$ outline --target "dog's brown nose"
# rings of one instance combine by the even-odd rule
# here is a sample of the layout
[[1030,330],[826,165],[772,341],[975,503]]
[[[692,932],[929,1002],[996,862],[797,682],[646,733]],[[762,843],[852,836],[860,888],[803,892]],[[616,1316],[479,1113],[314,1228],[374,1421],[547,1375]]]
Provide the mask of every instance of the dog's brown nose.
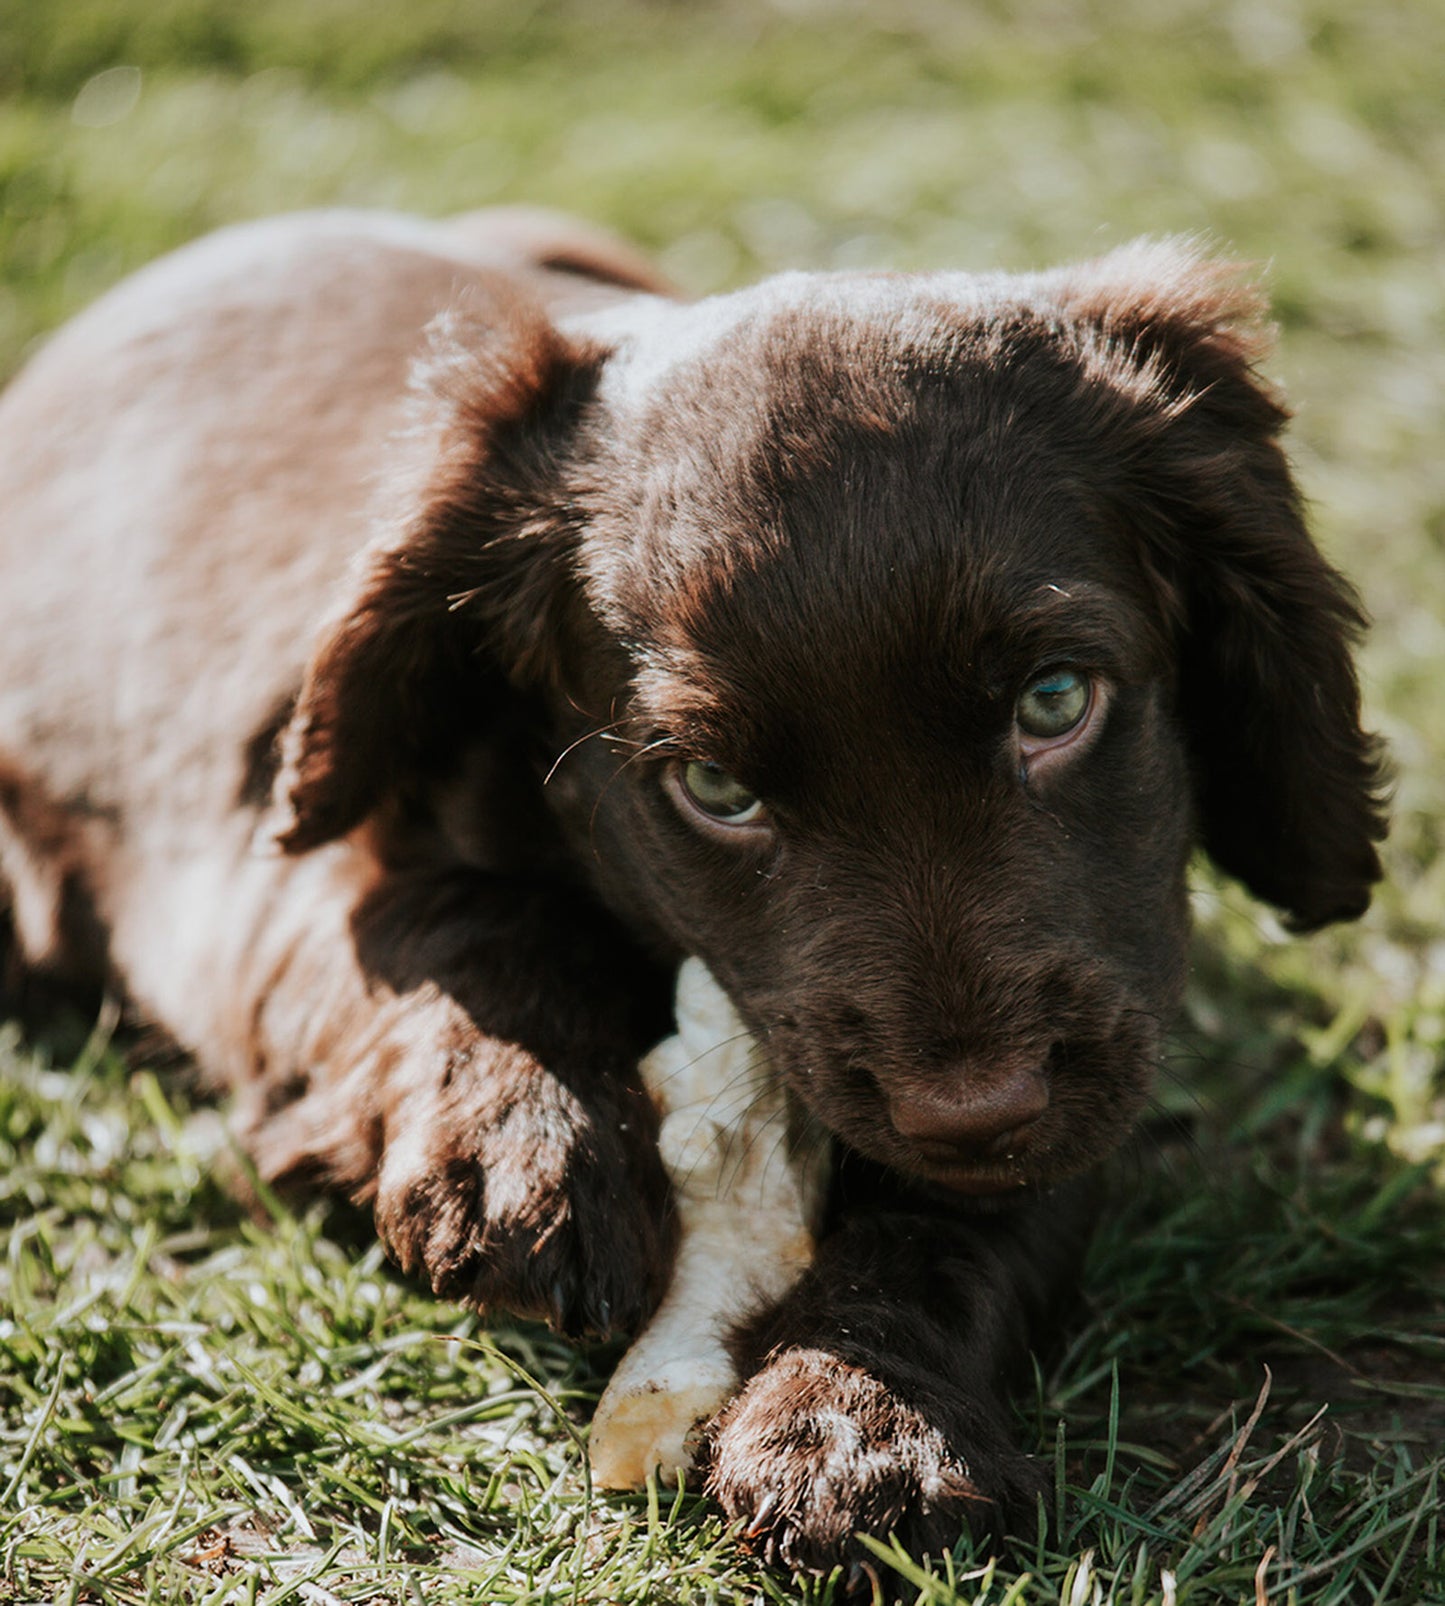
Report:
[[906,1091],[889,1098],[889,1112],[897,1134],[924,1151],[941,1157],[941,1151],[982,1153],[1044,1114],[1049,1102],[1048,1083],[1040,1067],[992,1069],[993,1075],[969,1071],[950,1084]]

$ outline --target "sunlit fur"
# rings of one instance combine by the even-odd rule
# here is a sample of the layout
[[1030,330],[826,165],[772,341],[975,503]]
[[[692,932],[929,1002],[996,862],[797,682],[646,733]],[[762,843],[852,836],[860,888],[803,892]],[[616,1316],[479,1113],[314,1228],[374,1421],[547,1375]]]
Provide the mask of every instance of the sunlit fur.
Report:
[[[391,1253],[441,1292],[584,1332],[633,1331],[666,1287],[674,1229],[636,1058],[665,1029],[676,961],[702,955],[760,1042],[751,1073],[778,1075],[837,1138],[837,1178],[817,1262],[792,1295],[732,1335],[746,1386],[707,1433],[708,1486],[764,1555],[809,1568],[859,1560],[857,1529],[936,1549],[961,1529],[1027,1522],[1041,1478],[1007,1432],[1007,1379],[1059,1319],[1088,1227],[1086,1171],[1123,1139],[1144,1100],[1185,973],[1187,858],[1198,844],[1301,928],[1360,913],[1378,874],[1379,756],[1360,726],[1349,644],[1362,623],[1349,591],[1310,543],[1277,437],[1286,413],[1254,369],[1268,343],[1258,292],[1187,245],[1146,242],[1076,268],[1036,275],[791,275],[689,307],[622,244],[546,215],[500,213],[435,225],[331,213],[230,230],[146,270],[60,333],[0,400],[0,899],[25,962],[117,986],[225,1089],[264,1178],[336,1187],[369,1204]],[[1014,721],[1021,689],[1062,664],[1087,674],[1095,693],[1077,740],[1035,752]],[[763,805],[734,827],[681,807],[669,779],[694,760],[720,765]]]

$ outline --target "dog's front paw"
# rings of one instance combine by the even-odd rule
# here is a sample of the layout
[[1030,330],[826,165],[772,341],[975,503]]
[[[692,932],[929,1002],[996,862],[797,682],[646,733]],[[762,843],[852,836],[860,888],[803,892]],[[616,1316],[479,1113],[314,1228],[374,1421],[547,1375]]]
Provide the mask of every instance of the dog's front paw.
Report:
[[437,1095],[408,1098],[390,1123],[377,1181],[374,1211],[379,1233],[406,1272],[426,1275],[437,1295],[469,1301],[483,1309],[539,1318],[571,1337],[636,1332],[662,1296],[672,1261],[674,1230],[668,1185],[654,1146],[655,1121],[640,1089],[593,1084],[585,1100],[516,1049],[501,1049],[512,1063],[463,1067]]
[[[978,1532],[999,1532],[1012,1514],[1027,1520],[1042,1481],[1032,1464],[982,1420],[964,1444],[952,1423],[948,1434],[868,1372],[820,1349],[794,1348],[776,1354],[717,1418],[707,1434],[708,1488],[765,1560],[803,1571],[826,1572],[838,1563],[851,1564],[854,1584],[875,1570],[875,1559],[855,1538],[860,1532],[881,1539],[895,1533],[912,1555],[947,1551],[968,1526]],[[940,1416],[955,1416],[957,1407],[941,1409]]]

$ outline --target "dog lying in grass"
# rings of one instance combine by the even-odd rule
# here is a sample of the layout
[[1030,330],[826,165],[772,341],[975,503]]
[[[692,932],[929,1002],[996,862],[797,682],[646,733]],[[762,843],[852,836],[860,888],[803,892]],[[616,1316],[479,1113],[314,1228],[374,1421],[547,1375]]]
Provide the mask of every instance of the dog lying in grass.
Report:
[[1186,966],[1186,863],[1196,845],[1303,929],[1361,913],[1379,869],[1380,775],[1348,655],[1358,608],[1308,538],[1277,437],[1286,415],[1253,367],[1267,344],[1258,295],[1234,272],[1176,244],[1143,244],[1041,275],[791,275],[689,306],[618,242],[562,220],[508,212],[437,223],[333,212],[229,229],[147,268],[58,333],[0,401],[0,893],[25,964],[121,987],[135,1017],[163,1028],[228,1092],[261,1174],[366,1200],[395,1260],[445,1294],[587,1334],[635,1331],[667,1288],[676,1233],[638,1058],[669,1029],[672,979],[684,955],[706,962],[792,1099],[832,1134],[838,1156],[815,1262],[788,1293],[741,1310],[729,1341],[743,1387],[705,1430],[707,1487],[768,1558],[808,1569],[861,1559],[860,1530],[928,1551],[1030,1517],[1041,1474],[1010,1439],[1006,1383],[1066,1298],[1087,1226],[1083,1179],[1142,1109]]

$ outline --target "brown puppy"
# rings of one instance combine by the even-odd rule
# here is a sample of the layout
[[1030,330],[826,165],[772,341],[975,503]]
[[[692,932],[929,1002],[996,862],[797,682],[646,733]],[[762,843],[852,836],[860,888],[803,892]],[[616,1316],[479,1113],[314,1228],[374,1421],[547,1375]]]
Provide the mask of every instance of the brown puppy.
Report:
[[634,1062],[667,1025],[672,969],[689,952],[706,960],[790,1087],[842,1141],[831,1220],[814,1271],[735,1339],[747,1385],[709,1434],[709,1486],[774,1558],[827,1567],[863,1528],[928,1548],[1029,1513],[1037,1475],[1009,1441],[1003,1382],[1068,1283],[1084,1232],[1075,1179],[1121,1140],[1142,1104],[1186,962],[1185,864],[1195,843],[1304,928],[1361,912],[1378,872],[1379,776],[1347,653],[1357,608],[1306,536],[1277,435],[1286,415],[1252,370],[1264,344],[1256,295],[1186,248],[1146,245],[1038,277],[798,275],[688,307],[617,243],[540,216],[484,215],[444,225],[329,213],[225,231],[142,272],[57,335],[0,402],[0,897],[29,964],[113,979],[229,1090],[266,1176],[316,1180],[368,1201],[395,1257],[443,1292],[585,1332],[637,1326],[669,1272],[668,1196]]

